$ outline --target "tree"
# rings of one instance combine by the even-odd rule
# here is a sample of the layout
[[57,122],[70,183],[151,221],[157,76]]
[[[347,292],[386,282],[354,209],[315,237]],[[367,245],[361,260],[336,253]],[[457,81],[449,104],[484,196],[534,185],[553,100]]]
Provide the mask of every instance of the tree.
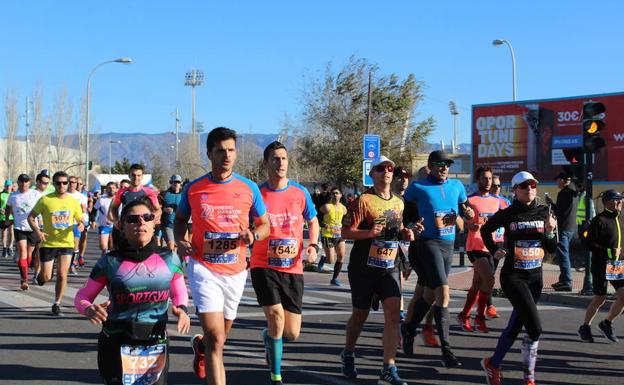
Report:
[[[361,179],[362,157],[362,138],[366,131],[368,100],[368,71],[379,73],[378,67],[369,63],[366,59],[351,57],[345,67],[336,74],[332,71],[331,64],[327,65],[324,75],[321,79],[315,79],[303,92],[302,134],[297,137],[297,158],[300,167],[316,171],[317,181],[327,181],[342,185],[356,185]],[[372,86],[371,109],[371,126],[368,132],[381,135],[381,153],[392,159],[398,164],[407,165],[411,164],[411,156],[425,143],[426,138],[435,127],[435,120],[431,117],[419,122],[415,120],[417,106],[424,98],[423,89],[424,83],[411,74],[402,80],[395,73],[387,76],[377,77]]]
[[16,171],[21,170],[22,161],[17,161],[17,149],[16,138],[19,127],[18,98],[18,94],[13,91],[8,91],[5,97],[5,126],[6,144],[4,161],[6,165],[6,172],[5,179],[14,177]]
[[54,160],[56,170],[66,169],[69,158],[69,154],[70,142],[68,134],[68,130],[72,123],[73,106],[67,102],[67,91],[64,86],[59,92],[55,98],[53,105],[53,114],[51,119],[50,134],[51,136],[50,141],[55,150],[54,152],[56,156]]

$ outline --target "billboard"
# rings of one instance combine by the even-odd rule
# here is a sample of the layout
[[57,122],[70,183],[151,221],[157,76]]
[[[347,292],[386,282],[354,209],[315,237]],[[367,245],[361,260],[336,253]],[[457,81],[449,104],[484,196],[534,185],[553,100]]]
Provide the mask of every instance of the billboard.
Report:
[[604,103],[607,108],[605,122],[606,126],[602,133],[607,145],[595,155],[594,180],[608,182],[624,182],[624,93],[617,93],[566,98],[524,101],[478,105],[472,106],[472,133],[473,167],[490,166],[496,175],[500,175],[503,183],[508,183],[516,172],[526,170],[534,174],[537,179],[546,182],[552,181],[565,165],[569,164],[563,155],[563,148],[581,147],[582,138],[582,111],[583,103],[590,100]]

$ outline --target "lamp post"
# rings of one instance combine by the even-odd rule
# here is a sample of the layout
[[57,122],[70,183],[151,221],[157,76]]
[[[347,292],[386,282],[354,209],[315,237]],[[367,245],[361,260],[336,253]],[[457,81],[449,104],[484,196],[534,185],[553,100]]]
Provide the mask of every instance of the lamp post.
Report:
[[180,166],[179,157],[179,142],[180,144],[179,136],[180,122],[179,113],[179,109],[175,109],[177,110],[171,115],[175,117],[175,132],[171,132],[175,137],[175,167],[176,173],[177,173]]
[[449,104],[450,111],[453,116],[453,123],[454,133],[453,138],[454,136],[454,142],[452,146],[452,153],[454,154],[456,153],[459,146],[458,145],[458,141],[457,118],[459,114],[459,112],[457,109],[456,103],[454,101],[450,101]]
[[195,87],[203,85],[204,81],[204,74],[202,70],[192,69],[186,73],[185,78],[185,86],[190,86],[192,89],[192,112],[191,135],[191,149],[193,148],[194,140],[196,140],[196,125],[195,121],[196,117],[195,110]]
[[91,82],[92,77],[96,70],[102,66],[106,64],[113,63],[117,63],[130,64],[133,60],[130,58],[125,57],[116,59],[103,62],[95,66],[91,71],[88,76],[87,88],[86,103],[86,109],[85,136],[86,140],[85,147],[85,178],[84,182],[88,189],[89,156],[89,147],[90,137],[89,133],[90,121],[90,104]]
[[108,182],[110,182],[112,177],[111,178],[112,170],[112,144],[121,144],[121,141],[117,140],[111,140],[111,136],[109,134],[109,142],[108,140],[109,148],[109,178]]
[[516,101],[516,70],[515,55],[514,50],[510,42],[506,40],[502,39],[496,39],[491,43],[495,46],[499,46],[505,44],[507,45],[509,49],[511,54],[512,64],[512,83],[513,101]]

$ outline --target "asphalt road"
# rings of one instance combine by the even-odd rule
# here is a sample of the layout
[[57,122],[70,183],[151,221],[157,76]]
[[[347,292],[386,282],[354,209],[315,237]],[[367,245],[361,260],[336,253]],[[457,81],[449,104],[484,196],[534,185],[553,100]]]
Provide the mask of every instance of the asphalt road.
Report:
[[[65,317],[57,318],[49,315],[55,287],[49,283],[43,287],[32,286],[27,292],[20,291],[17,268],[10,259],[0,259],[0,384],[101,384],[97,369],[96,341],[99,328],[74,311],[72,304],[73,295],[86,279],[90,267],[80,270],[78,276],[72,276],[63,302]],[[333,385],[376,384],[381,363],[381,333],[383,326],[383,314],[372,311],[358,344],[356,363],[360,374],[357,380],[349,380],[341,376],[339,356],[344,340],[344,328],[350,313],[350,296],[345,273],[342,280],[345,285],[339,288],[329,286],[329,275],[307,272],[302,334],[297,342],[285,344],[283,374],[286,384],[328,384]],[[539,305],[544,331],[540,346],[537,374],[538,384],[574,384],[593,385],[624,384],[624,351],[621,344],[610,344],[600,335],[593,344],[581,343],[575,333],[584,315],[583,309],[545,303]],[[502,318],[489,321],[490,334],[465,333],[453,325],[451,336],[455,352],[464,365],[458,369],[444,369],[439,358],[439,348],[422,347],[418,338],[414,357],[406,358],[399,352],[397,360],[401,376],[411,384],[486,384],[479,362],[481,358],[491,354],[512,310],[505,299],[494,299]],[[269,383],[260,333],[265,324],[261,309],[257,305],[251,284],[248,282],[234,328],[227,343],[225,358],[228,384],[252,385]],[[191,371],[192,356],[188,336],[178,335],[172,322],[169,326],[171,341],[170,384],[200,384]],[[521,384],[519,340],[504,361],[504,384]],[[463,305],[464,293],[454,290],[450,307],[453,318]],[[92,267],[96,252],[94,242],[90,242],[88,263]],[[201,331],[197,319],[193,318],[192,334]],[[624,329],[619,321],[615,325],[621,336]],[[407,299],[412,286],[408,284],[405,291]],[[604,317],[604,312],[598,315],[598,321]]]

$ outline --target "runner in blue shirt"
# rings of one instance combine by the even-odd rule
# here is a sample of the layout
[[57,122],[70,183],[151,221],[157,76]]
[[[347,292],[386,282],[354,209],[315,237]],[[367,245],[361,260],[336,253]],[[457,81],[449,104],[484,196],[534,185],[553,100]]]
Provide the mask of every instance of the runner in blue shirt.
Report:
[[[444,151],[437,150],[430,153],[428,159],[428,166],[432,172],[425,178],[411,183],[403,198],[417,207],[421,219],[414,226],[414,231],[419,235],[417,258],[418,270],[424,272],[425,294],[409,307],[407,316],[401,328],[404,353],[410,357],[413,353],[413,344],[417,326],[433,305],[433,312],[440,341],[443,365],[450,368],[461,365],[452,352],[449,340],[449,326],[450,318],[448,308],[450,298],[448,280],[453,256],[456,220],[461,208],[468,219],[474,217],[474,212],[467,203],[467,195],[464,187],[459,180],[448,179],[449,169],[453,161]],[[434,296],[435,302],[431,303]]]
[[174,221],[177,209],[181,199],[182,193],[182,177],[179,175],[172,175],[169,181],[170,185],[169,189],[162,194],[163,202],[163,210],[161,223],[161,227],[163,231],[163,236],[168,248],[171,250],[175,250],[174,227]]

